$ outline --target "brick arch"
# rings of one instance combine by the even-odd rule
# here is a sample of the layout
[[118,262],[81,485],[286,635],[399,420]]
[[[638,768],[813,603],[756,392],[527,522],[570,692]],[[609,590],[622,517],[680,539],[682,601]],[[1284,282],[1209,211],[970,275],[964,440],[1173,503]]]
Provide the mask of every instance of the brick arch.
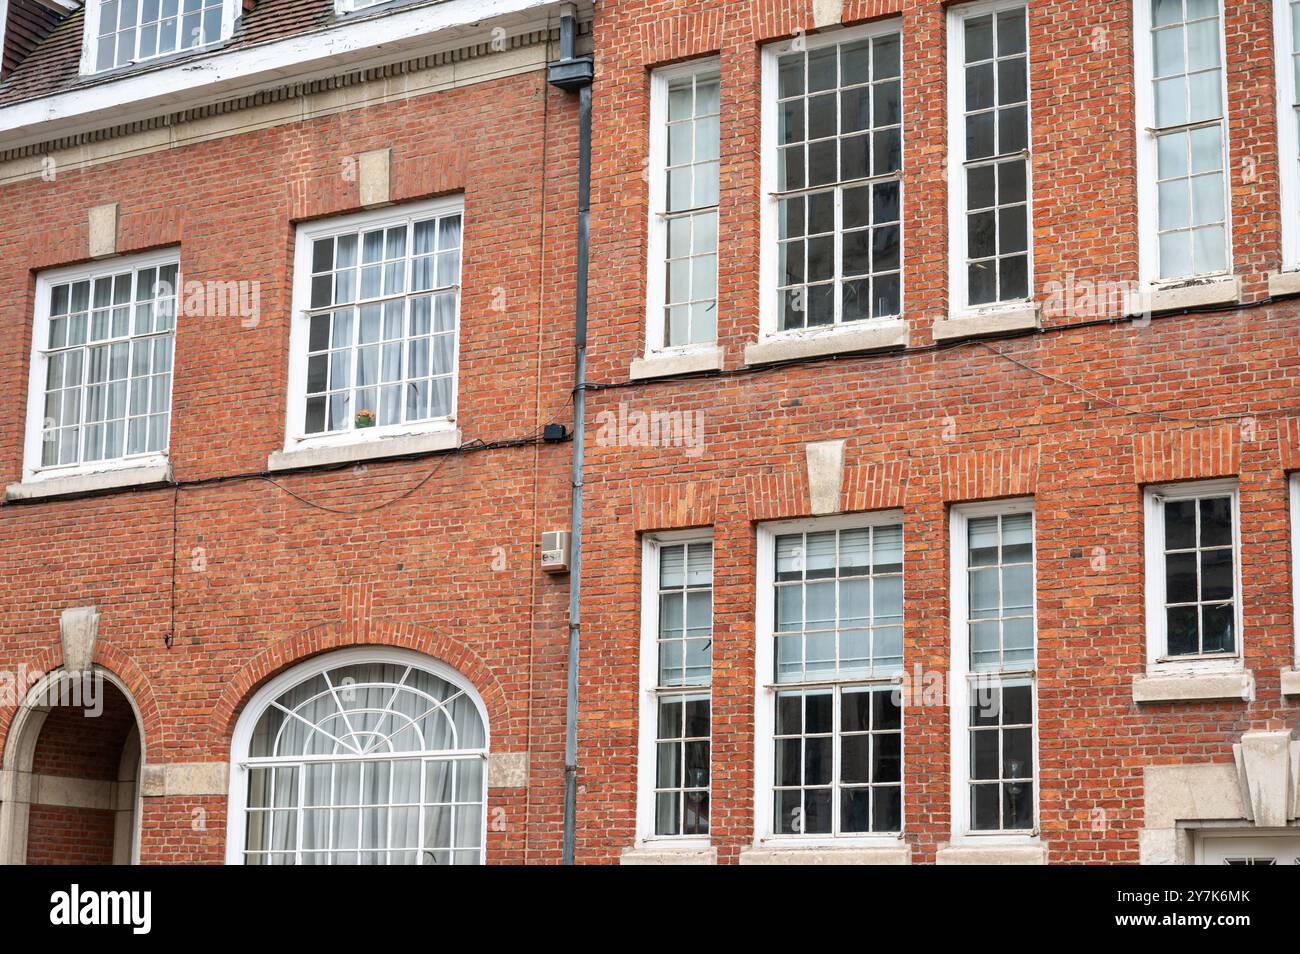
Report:
[[228,745],[243,706],[252,693],[268,679],[282,671],[308,659],[336,649],[369,646],[409,649],[437,660],[457,670],[476,688],[487,710],[493,750],[512,749],[511,722],[504,691],[492,670],[473,650],[455,638],[418,624],[372,622],[362,628],[338,623],[324,624],[285,638],[264,649],[243,666],[227,683],[214,708],[212,724],[215,736]]
[[[100,636],[96,641],[92,664],[111,674],[125,686],[128,701],[135,711],[139,725],[142,753],[157,753],[163,749],[163,725],[159,705],[148,678],[130,656]],[[30,670],[48,674],[63,667],[63,650],[60,644],[45,649],[28,663]],[[15,718],[23,705],[20,701],[17,705],[0,705],[0,753],[5,752],[10,740],[9,735]]]

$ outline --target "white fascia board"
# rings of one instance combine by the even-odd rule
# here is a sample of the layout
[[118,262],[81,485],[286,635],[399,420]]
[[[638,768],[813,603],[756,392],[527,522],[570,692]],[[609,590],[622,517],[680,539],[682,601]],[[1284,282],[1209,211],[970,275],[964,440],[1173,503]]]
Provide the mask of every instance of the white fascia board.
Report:
[[302,82],[460,47],[470,40],[491,42],[493,28],[528,25],[534,30],[544,26],[550,13],[566,4],[558,0],[446,0],[440,3],[342,23],[332,29],[191,59],[173,65],[134,72],[93,84],[0,108],[0,149],[8,149],[83,132],[137,121],[165,112],[182,110],[293,82]]

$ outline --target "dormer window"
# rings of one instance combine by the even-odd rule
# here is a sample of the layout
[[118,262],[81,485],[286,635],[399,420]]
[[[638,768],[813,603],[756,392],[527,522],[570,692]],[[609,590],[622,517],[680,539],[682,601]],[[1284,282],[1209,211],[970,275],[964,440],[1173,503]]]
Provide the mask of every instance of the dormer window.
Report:
[[212,45],[230,36],[241,8],[238,0],[89,0],[87,7],[87,40],[83,53],[82,74],[97,73]]

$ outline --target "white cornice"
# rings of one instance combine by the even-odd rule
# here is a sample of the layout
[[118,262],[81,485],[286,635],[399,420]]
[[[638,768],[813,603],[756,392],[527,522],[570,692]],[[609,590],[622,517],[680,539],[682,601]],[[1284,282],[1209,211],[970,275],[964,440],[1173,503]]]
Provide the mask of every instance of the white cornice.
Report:
[[494,40],[494,30],[503,29],[509,34],[544,27],[565,3],[560,0],[446,0],[440,3],[342,23],[329,29],[259,45],[234,49],[111,78],[62,93],[0,107],[0,151],[104,128],[141,121],[163,112],[175,112],[285,84],[310,81],[345,71],[353,71]]

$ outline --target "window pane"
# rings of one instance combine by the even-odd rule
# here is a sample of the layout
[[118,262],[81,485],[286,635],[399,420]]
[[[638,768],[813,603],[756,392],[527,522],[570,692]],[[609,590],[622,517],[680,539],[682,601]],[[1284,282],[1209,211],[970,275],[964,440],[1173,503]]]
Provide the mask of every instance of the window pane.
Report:
[[981,305],[1026,298],[1029,294],[1028,217],[1026,188],[1027,160],[1018,154],[1028,146],[1027,77],[1028,62],[1025,41],[1025,16],[1024,9],[966,18],[964,25],[964,114],[960,119],[966,130],[965,170],[967,219],[966,235],[967,304]]
[[[825,532],[781,535],[776,540],[777,586],[774,593],[777,633],[777,682],[801,681],[810,674],[886,674],[901,671],[902,566],[901,561],[901,525],[889,525]],[[793,665],[780,665],[783,658]]]
[[970,760],[969,770],[970,824],[973,831],[1022,830],[1033,827],[1034,735],[1032,705],[1033,687],[1028,684],[994,684],[977,685],[969,730]]
[[969,664],[974,669],[1020,668],[1032,663],[1034,638],[1033,518],[1031,512],[974,518],[967,521],[967,611],[969,642]]
[[1170,658],[1236,652],[1236,549],[1233,525],[1233,500],[1231,496],[1220,495],[1200,498],[1164,501],[1164,530],[1166,653]]
[[[246,859],[252,864],[267,850],[282,851],[287,862],[384,864],[481,863],[483,845],[484,753],[462,751],[482,747],[486,736],[476,707],[459,688],[424,670],[378,662],[339,666],[291,688],[265,710],[254,729],[249,755],[276,758],[274,769],[251,769],[247,824]],[[334,758],[304,765],[294,760],[323,753]],[[408,850],[423,844],[425,852]]]
[[96,70],[102,70],[155,56],[206,45],[220,40],[223,0],[186,0],[183,12],[175,0],[110,0],[101,6],[97,51]]
[[51,289],[42,457],[42,466],[54,467],[152,454],[166,451],[171,392],[171,340],[175,302],[175,264],[124,271],[86,281],[55,285]]
[[[775,104],[779,142],[779,189],[783,191],[822,187],[820,192],[779,200],[781,244],[777,294],[780,331],[895,316],[901,308],[901,250],[897,208],[898,182],[896,176],[901,164],[901,84],[898,75],[897,34],[885,37],[786,53],[778,61],[781,100]],[[865,202],[869,189],[892,188],[892,201]],[[872,186],[850,185],[869,176],[891,177]],[[838,223],[834,210],[841,207]]]
[[[1157,232],[1160,278],[1172,278],[1219,273],[1228,269],[1226,179],[1222,172],[1224,165],[1221,42],[1222,30],[1216,2],[1183,6],[1153,2],[1152,55],[1152,99],[1157,130],[1171,130],[1157,133]],[[1172,129],[1187,123],[1202,123],[1188,130]]]
[[662,687],[693,686],[705,690],[701,693],[659,692],[657,704],[656,748],[655,831],[658,835],[706,834],[708,830],[711,718],[707,690],[711,675],[712,599],[712,543],[706,540],[662,545],[658,548],[659,569],[658,580],[659,609],[657,686]]
[[[345,233],[312,243],[313,273],[311,284],[307,434],[434,420],[451,415],[455,366],[454,333],[457,322],[460,212],[382,228]],[[323,389],[310,372],[313,360],[322,356],[332,371]],[[310,396],[324,391],[326,401],[313,403]],[[448,288],[433,296],[422,294],[432,287]],[[353,305],[359,292],[361,299],[387,298]],[[426,254],[433,246],[436,233],[439,254]],[[392,386],[378,390],[374,386],[381,383]],[[387,341],[383,348],[366,347]],[[407,271],[413,276],[407,289]],[[331,305],[347,306],[329,311]]]
[[[665,286],[663,343],[667,348],[714,341],[716,334],[717,282],[717,205],[719,193],[719,120],[720,98],[719,73],[714,69],[708,69],[672,80],[667,85],[668,107],[664,132],[665,152],[652,158],[664,183],[666,205],[658,212],[667,216],[662,225],[666,232],[666,253],[663,282]],[[786,122],[802,121],[791,113]]]

